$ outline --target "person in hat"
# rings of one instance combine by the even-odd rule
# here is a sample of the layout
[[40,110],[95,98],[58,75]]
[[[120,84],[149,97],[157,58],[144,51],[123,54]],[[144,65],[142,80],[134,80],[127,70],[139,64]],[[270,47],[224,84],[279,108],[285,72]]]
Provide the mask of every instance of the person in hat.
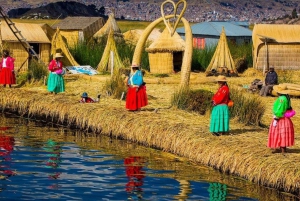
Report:
[[141,107],[148,105],[148,101],[146,92],[146,88],[145,84],[143,80],[143,75],[141,71],[139,69],[139,65],[135,64],[134,63],[131,67],[131,72],[128,78],[126,78],[125,82],[128,87],[126,98],[126,109],[130,111],[137,111],[141,109]]
[[275,152],[280,151],[283,153],[287,152],[286,147],[293,146],[294,144],[294,126],[292,120],[291,122],[291,117],[296,114],[295,113],[291,106],[291,102],[290,97],[286,92],[282,91],[278,93],[279,97],[276,99],[273,105],[273,118],[269,128],[268,142],[267,145],[270,148],[274,149],[272,153],[277,153]]
[[63,71],[63,65],[61,61],[62,56],[63,57],[61,53],[56,53],[53,60],[50,63],[48,67],[49,71],[50,71],[47,84],[47,88],[50,93],[55,93],[55,94],[66,91],[65,90],[65,87],[63,75],[61,72]]
[[16,84],[16,80],[14,72],[14,63],[15,59],[10,56],[8,50],[3,50],[2,58],[0,62],[0,84],[2,84],[4,88],[8,84],[11,89],[11,84]]
[[216,80],[219,86],[218,90],[214,95],[212,99],[213,108],[212,110],[210,124],[210,131],[213,135],[218,136],[222,135],[229,131],[229,113],[228,102],[230,101],[230,97],[229,86],[228,88],[226,77],[222,75],[219,75]]
[[270,67],[268,72],[267,73],[265,78],[265,82],[260,91],[260,96],[267,96],[273,88],[273,86],[278,84],[278,76],[274,69],[274,67]]
[[86,92],[83,92],[82,96],[81,94],[81,100],[78,102],[83,103],[92,103],[99,102],[101,94],[100,96],[100,93],[97,97],[97,99],[96,99],[89,97],[87,93]]

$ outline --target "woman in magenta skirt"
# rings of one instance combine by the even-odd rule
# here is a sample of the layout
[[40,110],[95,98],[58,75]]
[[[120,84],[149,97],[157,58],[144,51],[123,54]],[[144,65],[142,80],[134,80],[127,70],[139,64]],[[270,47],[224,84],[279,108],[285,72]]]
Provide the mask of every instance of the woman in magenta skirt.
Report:
[[285,92],[280,92],[278,97],[275,102],[273,106],[273,113],[274,117],[270,125],[269,131],[268,142],[268,147],[274,149],[273,153],[277,153],[275,152],[280,151],[283,153],[287,152],[286,151],[286,147],[289,147],[294,145],[294,127],[292,122],[290,118],[295,114],[294,110],[292,110],[291,103],[289,95],[284,93]]
[[148,105],[148,101],[146,91],[146,87],[143,80],[143,76],[141,71],[139,69],[139,65],[132,64],[131,68],[131,72],[129,76],[126,80],[126,83],[128,87],[128,89],[126,97],[126,109],[130,111],[138,111],[143,107],[147,105]]
[[0,84],[2,84],[5,88],[7,84],[8,84],[10,88],[12,84],[16,84],[16,81],[14,71],[14,63],[15,59],[11,57],[10,58],[9,51],[7,50],[3,50],[3,56],[0,62]]

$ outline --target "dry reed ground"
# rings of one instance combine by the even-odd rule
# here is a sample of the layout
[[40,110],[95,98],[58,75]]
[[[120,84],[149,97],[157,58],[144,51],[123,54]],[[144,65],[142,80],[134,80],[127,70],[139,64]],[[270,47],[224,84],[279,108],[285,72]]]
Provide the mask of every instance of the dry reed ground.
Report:
[[[299,194],[300,176],[300,163],[299,158],[300,154],[299,131],[300,114],[292,118],[295,125],[296,143],[294,147],[289,148],[287,154],[272,154],[270,149],[266,147],[268,132],[267,128],[255,126],[246,126],[232,118],[230,128],[230,135],[218,137],[212,136],[209,132],[209,113],[203,116],[197,114],[170,108],[170,98],[174,91],[179,88],[180,75],[176,74],[165,78],[156,78],[146,73],[147,92],[149,96],[149,105],[140,112],[127,112],[124,106],[125,102],[106,96],[101,89],[108,76],[96,76],[90,77],[86,76],[70,75],[65,76],[67,92],[51,96],[47,91],[45,86],[28,85],[21,88],[1,89],[0,104],[2,108],[17,110],[21,114],[25,114],[32,117],[43,116],[56,122],[72,125],[76,124],[78,128],[90,130],[97,133],[109,134],[140,143],[146,146],[154,147],[189,159],[194,162],[210,166],[225,172],[237,175],[259,184]],[[217,87],[213,77],[205,77],[203,73],[196,74],[192,73],[190,87],[196,89],[204,89],[216,91]],[[236,86],[248,85],[256,78],[263,79],[262,74],[250,69],[239,77],[228,78],[229,86],[238,85]],[[271,110],[275,97],[262,97],[252,94],[258,98],[262,98],[266,105],[266,111],[263,117],[262,123],[268,126],[272,117]],[[85,91],[94,98],[100,91],[102,94],[100,102],[93,104],[79,104],[80,95]],[[299,114],[300,100],[293,98],[292,103],[294,108]],[[297,83],[298,72],[292,74],[292,80]],[[158,107],[158,113],[153,112]]]

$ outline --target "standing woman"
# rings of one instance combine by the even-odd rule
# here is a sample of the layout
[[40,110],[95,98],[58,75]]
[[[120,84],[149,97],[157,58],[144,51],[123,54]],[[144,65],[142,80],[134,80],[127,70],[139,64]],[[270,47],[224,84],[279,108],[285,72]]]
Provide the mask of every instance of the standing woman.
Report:
[[3,50],[3,56],[0,62],[0,84],[3,84],[3,87],[6,87],[6,84],[8,84],[10,88],[12,84],[16,84],[16,81],[14,71],[14,63],[15,59],[11,57],[10,58],[9,51],[7,50]]
[[286,153],[286,147],[293,146],[294,144],[294,127],[292,122],[290,118],[295,115],[295,111],[293,109],[292,111],[291,103],[289,95],[283,92],[278,92],[279,96],[275,101],[273,107],[273,113],[274,117],[270,125],[269,131],[268,142],[267,147],[275,149],[273,152],[274,153],[278,152],[277,151],[276,149],[279,148],[282,153]]
[[131,67],[131,72],[129,76],[125,81],[128,87],[128,89],[126,97],[126,109],[130,111],[137,111],[141,109],[141,107],[148,105],[148,101],[146,91],[146,87],[144,82],[142,73],[139,69],[139,65],[133,64]]
[[65,87],[63,75],[61,73],[63,69],[63,65],[61,61],[62,56],[61,53],[56,53],[54,58],[50,63],[48,67],[49,71],[50,71],[47,84],[47,88],[50,93],[55,93],[55,94],[66,91],[65,90]]
[[216,80],[219,86],[218,90],[213,97],[212,101],[213,105],[212,113],[211,114],[210,127],[210,131],[213,135],[218,136],[222,135],[229,131],[229,112],[228,103],[230,99],[230,95],[229,88],[227,84],[227,81],[225,76],[219,75]]

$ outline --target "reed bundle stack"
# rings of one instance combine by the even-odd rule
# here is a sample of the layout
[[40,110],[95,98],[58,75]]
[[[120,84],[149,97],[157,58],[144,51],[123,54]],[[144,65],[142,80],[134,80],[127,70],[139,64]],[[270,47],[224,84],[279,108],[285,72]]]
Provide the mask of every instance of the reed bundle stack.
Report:
[[300,84],[284,83],[281,84],[273,86],[272,95],[277,96],[278,96],[278,93],[282,93],[286,94],[286,93],[290,95],[291,96],[295,97],[299,97],[300,95]]

